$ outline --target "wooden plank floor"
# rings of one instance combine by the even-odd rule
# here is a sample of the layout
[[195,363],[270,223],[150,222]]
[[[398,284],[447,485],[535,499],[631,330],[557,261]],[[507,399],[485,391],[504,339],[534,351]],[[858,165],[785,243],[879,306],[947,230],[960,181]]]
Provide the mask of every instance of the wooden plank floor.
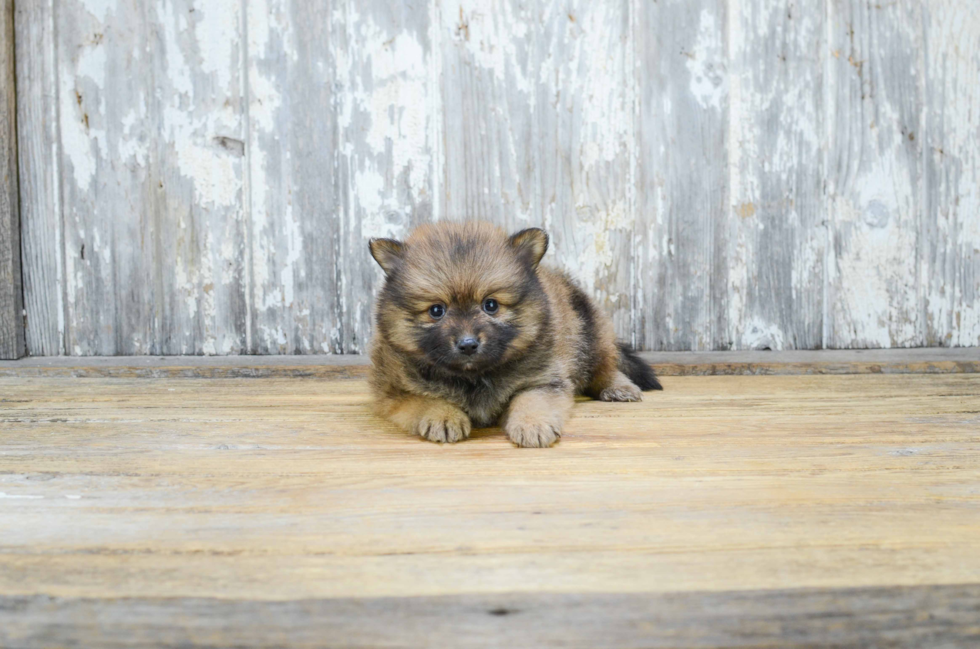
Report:
[[814,646],[978,646],[980,634],[980,374],[944,375],[758,376],[665,377],[665,391],[635,405],[580,401],[560,445],[544,450],[516,449],[496,429],[480,430],[466,443],[443,447],[409,437],[374,416],[363,379],[79,379],[51,376],[0,378],[0,646]]

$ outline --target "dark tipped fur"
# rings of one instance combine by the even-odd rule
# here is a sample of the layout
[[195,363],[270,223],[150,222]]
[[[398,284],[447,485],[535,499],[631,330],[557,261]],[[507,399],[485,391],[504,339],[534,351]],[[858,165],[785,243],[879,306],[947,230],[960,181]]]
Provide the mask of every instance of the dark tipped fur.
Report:
[[[442,222],[419,227],[405,242],[388,239],[371,240],[370,252],[385,272],[385,282],[377,301],[375,338],[373,342],[371,383],[381,413],[397,424],[431,441],[456,442],[468,436],[472,426],[502,425],[510,440],[521,446],[550,446],[558,439],[577,392],[607,401],[637,401],[645,389],[662,389],[651,369],[626,346],[617,346],[610,321],[568,275],[539,265],[550,244],[546,232],[533,227],[509,236],[492,224]],[[462,346],[461,341],[477,341],[478,348]]]
[[640,358],[630,346],[624,343],[618,343],[620,354],[620,370],[634,383],[643,391],[658,390],[663,389],[651,366]]

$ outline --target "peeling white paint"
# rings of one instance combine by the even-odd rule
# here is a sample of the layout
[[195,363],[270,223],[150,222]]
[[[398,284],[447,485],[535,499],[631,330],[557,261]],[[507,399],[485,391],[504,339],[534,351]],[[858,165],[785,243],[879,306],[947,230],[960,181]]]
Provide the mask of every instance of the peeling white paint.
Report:
[[[830,346],[921,345],[924,331],[946,344],[980,344],[980,154],[976,129],[980,19],[964,0],[942,0],[917,13],[899,6],[797,2],[791,20],[777,2],[600,3],[579,1],[532,5],[496,0],[427,1],[403,18],[370,3],[335,3],[322,31],[297,29],[296,15],[316,15],[296,0],[184,6],[165,0],[147,4],[146,25],[132,25],[132,5],[87,0],[58,4],[56,128],[62,140],[51,152],[67,174],[55,204],[65,206],[60,276],[66,304],[56,312],[68,351],[111,353],[118,340],[147,351],[170,326],[177,350],[214,355],[239,349],[239,296],[258,320],[254,338],[273,351],[360,350],[370,327],[367,297],[380,277],[362,248],[366,236],[403,236],[430,204],[433,218],[479,216],[514,224],[545,224],[553,233],[552,260],[571,270],[617,319],[637,317],[626,309],[662,313],[669,345],[707,346],[726,333],[736,347],[794,346],[799,332],[785,324],[778,297],[766,303],[764,274],[780,229],[801,234],[784,241],[794,307],[827,291],[825,342]],[[122,308],[115,281],[154,281],[138,257],[160,254],[153,236],[164,236],[165,283],[178,299],[146,292],[163,310]],[[302,129],[338,134],[325,170],[297,173]],[[683,18],[669,23],[685,33],[660,62],[640,54],[659,51],[647,32],[651,15]],[[314,236],[343,272],[310,278],[309,237]],[[320,72],[332,99],[310,107],[306,87],[294,93],[296,76]],[[696,183],[713,155],[728,157],[718,189]],[[826,225],[804,204],[808,179],[821,173],[826,182],[817,196]],[[711,264],[728,272],[723,303],[711,303]],[[315,205],[317,173],[336,185],[333,205]],[[703,249],[691,250],[690,228],[705,226]],[[712,148],[718,131],[726,135],[727,151]],[[666,92],[648,87],[669,71]],[[328,35],[322,44],[299,42],[313,33]],[[681,202],[678,194],[702,192],[713,195]],[[720,213],[679,214],[690,205]],[[661,296],[661,268],[671,280]],[[153,70],[154,89],[139,76]]]
[[721,111],[728,91],[728,77],[726,68],[723,32],[717,16],[705,7],[700,14],[699,30],[691,51],[683,53],[688,59],[686,64],[691,76],[690,89],[693,96],[698,100],[702,107]]

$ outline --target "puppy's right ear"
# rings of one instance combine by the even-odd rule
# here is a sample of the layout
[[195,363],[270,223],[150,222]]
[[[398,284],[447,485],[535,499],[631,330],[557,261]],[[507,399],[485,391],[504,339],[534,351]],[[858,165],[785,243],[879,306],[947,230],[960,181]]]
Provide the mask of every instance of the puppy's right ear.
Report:
[[545,231],[539,228],[528,228],[515,234],[510,237],[510,243],[517,250],[519,255],[523,256],[530,264],[532,268],[536,268],[547,250],[549,241],[549,237]]
[[404,245],[400,242],[396,240],[384,238],[370,239],[369,245],[370,251],[372,256],[381,267],[386,275],[390,275],[403,257],[404,249]]

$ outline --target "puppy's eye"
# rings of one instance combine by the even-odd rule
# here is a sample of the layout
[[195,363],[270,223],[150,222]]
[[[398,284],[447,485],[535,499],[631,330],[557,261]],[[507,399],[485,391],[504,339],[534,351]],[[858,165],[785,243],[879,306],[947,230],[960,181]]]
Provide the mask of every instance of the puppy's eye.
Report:
[[429,307],[428,312],[432,318],[437,320],[442,318],[445,314],[446,309],[444,305],[440,304],[435,304]]
[[496,313],[499,309],[499,304],[495,299],[491,298],[487,298],[483,303],[483,310],[488,314],[492,315]]

